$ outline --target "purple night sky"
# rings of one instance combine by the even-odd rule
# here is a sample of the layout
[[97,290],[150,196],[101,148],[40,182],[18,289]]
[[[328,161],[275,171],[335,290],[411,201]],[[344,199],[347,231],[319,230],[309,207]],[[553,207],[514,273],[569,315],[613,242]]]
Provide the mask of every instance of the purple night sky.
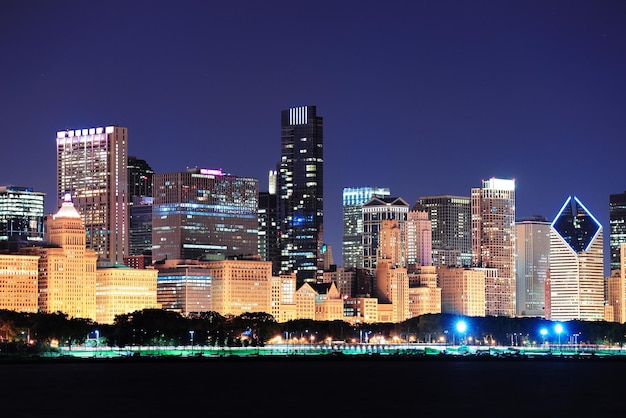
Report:
[[570,194],[578,197],[603,225],[608,254],[608,194],[625,192],[626,110],[626,1],[321,1],[317,2],[255,1],[64,1],[5,0],[0,7],[0,127],[2,131],[0,185],[26,186],[47,193],[46,213],[56,212],[56,131],[118,124],[129,129],[129,153],[147,161],[156,172],[184,171],[188,167],[220,168],[232,174],[259,178],[261,190],[267,190],[267,174],[280,158],[280,111],[294,106],[316,105],[325,125],[325,239],[332,246],[336,264],[341,264],[341,196],[343,187],[380,186],[413,204],[420,196],[444,194],[467,195],[487,177],[516,178],[517,217],[544,215],[551,221]]

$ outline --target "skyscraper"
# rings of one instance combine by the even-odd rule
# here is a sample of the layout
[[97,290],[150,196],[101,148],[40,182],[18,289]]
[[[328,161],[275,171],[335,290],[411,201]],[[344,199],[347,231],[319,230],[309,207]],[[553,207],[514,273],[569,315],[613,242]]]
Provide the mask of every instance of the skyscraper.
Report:
[[619,194],[611,194],[609,201],[609,226],[610,268],[611,271],[620,270],[621,266],[620,251],[621,244],[626,243],[626,192]]
[[362,205],[363,229],[362,239],[363,251],[363,264],[361,267],[373,271],[376,265],[379,242],[379,234],[382,228],[382,222],[385,220],[397,220],[399,229],[401,233],[401,240],[398,249],[400,255],[397,260],[398,264],[403,267],[406,267],[404,238],[405,236],[405,225],[409,208],[408,203],[403,199],[399,197],[387,197],[383,198],[373,197]]
[[224,256],[249,255],[256,255],[258,250],[258,179],[225,174],[221,170],[192,168],[184,172],[154,174],[154,196],[152,226],[153,260],[176,259],[196,260],[211,255],[220,254]]
[[129,189],[128,193],[129,197],[136,196],[153,196],[153,179],[154,171],[145,160],[139,159],[135,156],[129,156],[127,165],[128,173],[128,181]]
[[318,267],[321,246],[323,242],[323,171],[323,118],[317,115],[316,106],[302,106],[281,111],[281,158],[277,168],[278,217],[280,225],[281,271],[287,273],[295,271],[299,287],[304,281],[314,281],[318,273],[322,274]]
[[276,170],[271,170],[268,177],[269,181],[269,187],[267,192],[259,192],[259,210],[258,214],[259,220],[258,243],[258,253],[263,261],[272,261],[272,274],[275,276],[279,275],[280,271],[279,225],[277,215],[276,175]]
[[603,235],[602,226],[577,197],[570,195],[551,224],[549,273],[549,310],[546,314],[547,319],[560,321],[575,320],[584,320],[591,321],[604,320],[604,282],[603,259]]
[[0,248],[4,247],[8,247],[9,241],[21,242],[41,242],[44,238],[44,198],[45,194],[41,192],[35,192],[32,188],[9,186],[0,186]]
[[513,317],[515,313],[515,220],[515,180],[491,178],[482,182],[482,188],[471,188],[472,238],[472,251],[473,265],[477,267],[497,269],[497,278],[486,282],[487,287],[494,286],[486,289],[486,315]]
[[385,198],[390,195],[389,188],[373,187],[343,188],[343,233],[342,248],[343,268],[353,268],[362,267],[363,249],[362,237],[363,233],[362,205],[373,197]]
[[405,231],[406,257],[407,269],[412,270],[419,266],[432,266],[432,224],[429,218],[429,212],[426,207],[417,202],[407,214],[407,218]]
[[442,195],[440,196],[426,196],[420,197],[419,201],[429,212],[432,230],[432,263],[436,266],[446,266],[467,267],[471,266],[472,256],[471,225],[471,201],[470,197]]
[[518,220],[515,225],[516,235],[516,312],[518,316],[537,317],[544,317],[545,295],[545,286],[548,275],[550,246],[550,224],[545,217],[531,217]]
[[129,231],[127,163],[128,137],[127,128],[114,126],[72,130],[57,132],[57,197],[60,205],[65,195],[69,193],[78,212],[81,216],[86,230],[87,248],[94,250],[102,263],[122,263],[129,250],[128,235]]

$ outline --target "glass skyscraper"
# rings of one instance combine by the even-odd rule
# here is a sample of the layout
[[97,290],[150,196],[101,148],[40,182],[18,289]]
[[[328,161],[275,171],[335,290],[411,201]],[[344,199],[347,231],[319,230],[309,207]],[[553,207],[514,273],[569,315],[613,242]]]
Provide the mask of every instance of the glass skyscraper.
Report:
[[295,272],[298,286],[307,281],[315,281],[317,275],[322,273],[321,251],[323,242],[323,218],[324,212],[323,179],[323,118],[317,115],[316,106],[302,106],[281,111],[281,158],[277,168],[278,217],[280,224],[281,272]]
[[348,187],[344,188],[342,197],[343,207],[343,233],[342,248],[343,268],[359,268],[363,266],[363,247],[362,240],[363,230],[362,205],[373,197],[385,198],[390,195],[389,188],[379,188],[375,187],[358,187],[354,188]]
[[550,223],[543,217],[531,217],[517,220],[515,225],[516,235],[516,312],[518,316],[531,317],[545,317],[545,289],[549,268],[550,238]]
[[44,199],[45,193],[41,192],[36,192],[31,188],[11,186],[0,186],[0,248],[9,246],[9,241],[14,241],[16,245],[20,243],[39,242],[43,241],[44,237]]
[[626,192],[619,194],[610,194],[609,211],[609,228],[610,268],[611,271],[620,270],[621,266],[620,247],[621,244],[626,243]]
[[584,320],[591,321],[604,319],[604,306],[603,235],[602,226],[576,196],[568,198],[555,218],[551,225],[550,254],[549,300],[546,307],[546,318],[559,321],[578,320]]
[[154,174],[154,189],[152,223],[152,259],[156,262],[168,259],[183,259],[198,260],[210,255],[237,256],[258,254],[258,179],[224,174],[221,170],[192,168],[184,172]]
[[128,181],[128,135],[127,128],[115,126],[70,130],[57,132],[57,190],[58,208],[66,194],[70,195],[75,206],[83,221],[87,236],[87,248],[95,250],[101,263],[123,263],[124,257],[128,255],[129,214]]

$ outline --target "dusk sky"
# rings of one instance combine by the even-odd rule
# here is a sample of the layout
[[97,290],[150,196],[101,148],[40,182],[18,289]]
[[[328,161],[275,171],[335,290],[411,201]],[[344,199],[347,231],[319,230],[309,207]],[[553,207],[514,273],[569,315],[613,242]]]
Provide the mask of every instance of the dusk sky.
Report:
[[578,197],[603,225],[607,255],[609,195],[626,191],[626,1],[315,1],[54,1],[4,0],[0,6],[0,127],[2,131],[0,185],[25,186],[46,193],[46,213],[56,212],[56,131],[114,125],[128,127],[129,154],[147,161],[157,173],[183,171],[188,167],[219,168],[230,174],[259,178],[261,192],[267,190],[267,174],[280,159],[280,110],[313,104],[324,119],[325,177],[325,240],[332,246],[336,264],[341,264],[341,195],[344,187],[381,186],[412,204],[422,196],[448,194],[470,196],[470,189],[491,177],[516,179],[516,217],[542,215],[552,220],[570,194]]

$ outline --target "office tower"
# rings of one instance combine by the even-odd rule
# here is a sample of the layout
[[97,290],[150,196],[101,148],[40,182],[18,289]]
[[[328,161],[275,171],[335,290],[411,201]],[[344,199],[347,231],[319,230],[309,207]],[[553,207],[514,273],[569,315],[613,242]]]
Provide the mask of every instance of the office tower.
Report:
[[87,236],[87,248],[95,250],[101,263],[121,263],[129,251],[128,236],[129,232],[127,151],[128,147],[128,137],[127,128],[115,126],[85,129],[72,130],[57,132],[57,196],[60,202],[68,192],[72,197],[75,207],[81,215]]
[[128,175],[128,197],[139,196],[153,196],[153,179],[154,171],[146,161],[142,159],[139,159],[135,156],[129,156],[127,165]]
[[363,266],[363,245],[362,241],[363,229],[362,205],[373,197],[385,198],[390,195],[389,188],[381,188],[374,186],[372,187],[344,188],[342,197],[343,207],[343,228],[342,251],[342,260],[344,268],[355,268]]
[[604,283],[603,260],[603,235],[602,226],[576,196],[569,196],[551,224],[549,271],[549,285],[550,313],[546,315],[547,319],[559,321],[576,320],[598,321],[604,319]]
[[418,202],[411,209],[407,214],[407,218],[405,231],[406,255],[406,263],[409,270],[413,270],[418,266],[428,266],[432,265],[432,224],[429,218],[429,210]]
[[[397,220],[402,237],[404,237],[405,225],[409,207],[408,203],[403,199],[399,197],[387,197],[383,198],[373,197],[362,205],[363,231],[362,237],[363,255],[363,263],[362,268],[373,270],[376,265],[376,258],[379,242],[379,232],[382,226],[383,220]],[[401,266],[405,266],[404,242],[402,238],[399,250],[401,255],[397,261]]]
[[153,198],[148,196],[132,196],[132,204],[130,207],[129,232],[130,230],[129,241],[129,256],[151,255],[152,247],[152,218]]
[[491,178],[482,182],[482,187],[471,189],[472,237],[472,264],[477,267],[497,269],[497,280],[492,281],[495,288],[486,288],[486,315],[511,317],[515,316],[515,229],[515,180]]
[[258,216],[259,220],[258,241],[258,253],[263,261],[272,261],[272,274],[275,276],[279,275],[280,269],[279,225],[277,213],[276,176],[276,171],[272,169],[269,173],[269,187],[267,192],[259,192],[259,204]]
[[8,249],[10,241],[16,244],[12,250],[17,250],[20,243],[33,243],[42,242],[44,238],[44,198],[45,194],[41,192],[36,192],[31,188],[11,186],[0,186],[0,249]]
[[409,274],[409,313],[410,317],[414,317],[426,314],[434,314],[441,313],[441,289],[438,284],[437,266],[416,266],[415,270]]
[[316,106],[302,106],[281,111],[281,158],[277,169],[278,216],[280,227],[281,271],[285,273],[296,272],[298,287],[305,281],[315,281],[318,271],[319,250],[323,239],[322,235],[323,215],[323,180],[323,118],[317,115]]
[[31,255],[39,255],[39,308],[41,312],[46,313],[63,312],[71,318],[75,317],[96,320],[96,272],[97,256],[94,250],[86,249],[86,240],[87,236],[81,216],[77,211],[67,194],[65,200],[56,214],[47,217],[45,225],[47,240],[52,245],[35,248],[25,248],[21,250]]
[[531,317],[544,317],[545,293],[545,283],[548,277],[550,242],[550,224],[545,217],[537,216],[518,220],[515,224],[516,238],[516,301],[516,316]]
[[340,266],[332,266],[332,268],[324,271],[322,279],[322,283],[327,283],[334,282],[342,295],[352,296],[356,293],[354,288],[356,279],[356,273],[355,269],[346,269]]
[[428,209],[432,230],[432,263],[436,266],[446,266],[467,267],[471,266],[472,256],[471,225],[471,197],[445,195],[439,196],[424,196],[419,198],[419,203]]
[[9,310],[19,312],[38,313],[38,267],[39,255],[31,255],[12,253],[10,254],[0,254],[0,310]]
[[441,288],[441,313],[455,314],[467,316],[484,317],[486,313],[485,305],[486,301],[485,296],[485,272],[479,269],[469,268],[462,268],[443,266],[438,267],[439,284]]
[[220,170],[192,168],[184,172],[154,174],[154,197],[152,223],[152,252],[153,260],[176,259],[197,260],[212,254],[221,254],[225,256],[258,254],[258,179],[225,174]]
[[272,315],[277,322],[285,322],[297,319],[296,288],[296,280],[295,273],[291,273],[286,275],[272,276],[271,281],[271,309],[269,313]]
[[609,225],[610,229],[609,234],[610,260],[610,270],[620,270],[621,266],[620,251],[620,247],[622,243],[626,243],[626,192],[619,194],[610,194],[609,205]]
[[156,309],[161,307],[157,303],[157,281],[158,269],[134,269],[124,265],[116,264],[115,265],[99,267],[96,271],[96,322],[103,324],[113,324],[116,315],[128,314],[146,309]]
[[397,219],[386,219],[381,221],[381,227],[379,233],[379,240],[377,248],[377,258],[375,271],[376,295],[380,304],[392,304],[392,312],[391,321],[399,323],[409,318],[409,282],[407,270],[402,264],[402,233]]

